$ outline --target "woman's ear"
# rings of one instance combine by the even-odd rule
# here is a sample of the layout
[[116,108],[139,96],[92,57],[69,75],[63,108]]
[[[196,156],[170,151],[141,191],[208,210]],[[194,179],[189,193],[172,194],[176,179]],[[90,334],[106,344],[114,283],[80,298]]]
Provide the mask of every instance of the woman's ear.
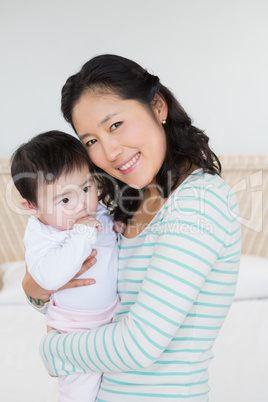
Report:
[[161,123],[167,119],[168,113],[168,108],[167,104],[165,100],[162,96],[161,94],[157,93],[152,103],[152,106],[155,114],[160,123]]
[[30,214],[38,218],[40,215],[40,214],[36,206],[33,204],[29,202],[25,199],[22,199],[21,204],[23,208],[27,210]]

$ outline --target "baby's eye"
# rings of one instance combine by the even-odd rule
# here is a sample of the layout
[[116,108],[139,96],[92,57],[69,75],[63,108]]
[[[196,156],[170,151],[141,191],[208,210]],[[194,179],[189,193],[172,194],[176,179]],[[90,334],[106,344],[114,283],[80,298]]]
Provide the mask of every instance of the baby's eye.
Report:
[[94,144],[97,140],[93,139],[88,141],[84,144],[86,145],[84,146],[89,147]]
[[83,192],[86,193],[89,191],[90,186],[86,186],[85,188],[84,186]]
[[66,204],[70,201],[69,200],[68,198],[65,198],[61,200],[60,203],[61,204]]
[[122,123],[123,122],[118,122],[114,123],[112,126],[111,124],[110,130],[112,131],[119,127]]

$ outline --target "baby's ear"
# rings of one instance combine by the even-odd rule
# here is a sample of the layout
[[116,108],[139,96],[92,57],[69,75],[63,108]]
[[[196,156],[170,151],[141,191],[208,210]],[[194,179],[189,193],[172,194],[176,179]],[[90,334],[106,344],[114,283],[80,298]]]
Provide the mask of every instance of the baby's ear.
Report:
[[38,218],[40,215],[40,214],[36,206],[25,199],[22,199],[21,203],[22,207],[26,209],[29,213]]

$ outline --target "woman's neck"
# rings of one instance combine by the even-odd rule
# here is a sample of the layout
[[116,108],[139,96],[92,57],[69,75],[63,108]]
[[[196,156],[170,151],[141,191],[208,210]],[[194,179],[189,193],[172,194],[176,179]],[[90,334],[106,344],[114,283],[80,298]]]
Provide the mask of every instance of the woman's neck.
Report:
[[[152,221],[154,217],[166,202],[168,197],[163,197],[163,194],[161,194],[161,190],[154,179],[146,188],[143,193],[143,198],[137,210],[128,223],[124,233],[124,237],[131,238],[135,237],[143,231],[148,224]],[[175,189],[180,186],[185,179],[195,170],[199,167],[194,164],[188,172],[181,176],[176,186],[169,194],[169,197]]]

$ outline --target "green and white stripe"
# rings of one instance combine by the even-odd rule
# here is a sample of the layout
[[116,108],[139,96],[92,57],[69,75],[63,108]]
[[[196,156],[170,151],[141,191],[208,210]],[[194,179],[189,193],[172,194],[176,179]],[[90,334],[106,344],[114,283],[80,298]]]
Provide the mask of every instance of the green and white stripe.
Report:
[[86,332],[76,334],[56,335],[52,333],[47,335],[40,349],[43,359],[51,374],[64,375],[73,372],[77,373],[104,371],[103,380],[97,401],[156,401],[185,400],[192,402],[208,401],[208,366],[213,356],[211,349],[231,305],[234,295],[239,266],[240,246],[240,229],[236,199],[229,188],[220,177],[202,173],[199,169],[187,179],[169,198],[163,207],[143,232],[135,238],[129,239],[120,236],[119,243],[120,256],[119,260],[118,289],[121,299],[120,306],[112,324]]

